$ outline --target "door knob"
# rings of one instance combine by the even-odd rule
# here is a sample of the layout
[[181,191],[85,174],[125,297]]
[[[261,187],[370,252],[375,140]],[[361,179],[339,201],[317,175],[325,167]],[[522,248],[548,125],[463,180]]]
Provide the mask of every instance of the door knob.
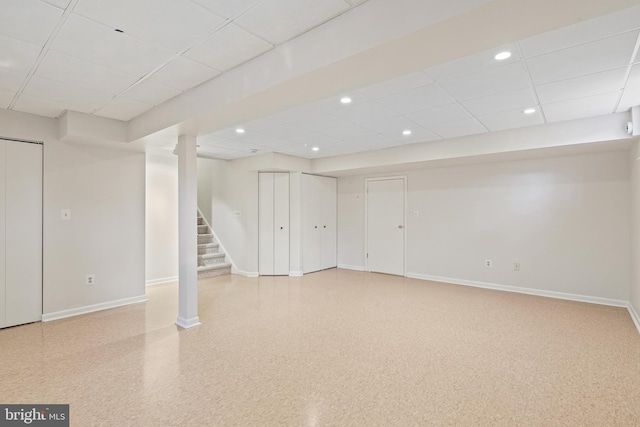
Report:
[[280,227],[281,231],[283,228],[284,227]]
[[403,225],[399,225],[398,227],[399,229],[403,229]]

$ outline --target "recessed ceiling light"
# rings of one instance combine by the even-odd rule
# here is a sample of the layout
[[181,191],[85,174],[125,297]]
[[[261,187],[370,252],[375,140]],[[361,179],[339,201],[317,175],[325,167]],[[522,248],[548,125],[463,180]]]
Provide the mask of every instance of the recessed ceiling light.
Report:
[[534,108],[528,108],[523,111],[524,114],[532,114],[536,112],[536,109]]
[[236,133],[241,134],[245,133],[245,130],[242,128],[236,128]]
[[403,135],[408,136],[412,134],[412,131],[410,130],[404,130],[402,133]]
[[312,147],[312,150],[316,152],[319,151],[319,147]]
[[341,98],[340,102],[344,104],[348,104],[352,102],[352,99],[349,97],[345,97]]
[[512,53],[508,51],[504,51],[497,54],[496,54],[494,58],[497,60],[503,60],[507,59],[512,56]]

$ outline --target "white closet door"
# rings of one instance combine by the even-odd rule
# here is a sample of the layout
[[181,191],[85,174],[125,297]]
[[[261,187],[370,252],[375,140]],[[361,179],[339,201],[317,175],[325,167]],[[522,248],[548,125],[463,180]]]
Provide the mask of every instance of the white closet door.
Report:
[[322,269],[326,269],[336,267],[337,263],[336,249],[337,245],[336,239],[337,197],[337,179],[329,177],[318,177],[322,188],[322,216],[321,257]]
[[6,326],[22,324],[41,320],[42,310],[42,145],[7,141],[6,146],[6,255]]
[[290,230],[289,223],[290,198],[289,173],[273,173],[274,193],[274,236],[273,255],[274,259],[273,266],[273,274],[278,275],[289,275],[290,240],[289,231]]
[[405,202],[404,190],[405,182],[403,178],[385,179],[367,181],[367,203],[366,207],[367,213],[367,263],[368,271],[399,275],[404,275],[404,240],[405,236],[404,211]]
[[259,269],[259,275],[274,275],[274,173],[259,173]]
[[303,272],[306,273],[316,271],[321,269],[321,260],[320,241],[321,237],[319,228],[320,224],[321,199],[320,188],[317,177],[312,175],[302,174],[302,248]]
[[7,326],[6,319],[6,300],[5,296],[6,292],[6,270],[5,266],[6,248],[5,222],[6,216],[5,214],[6,210],[5,195],[6,181],[6,142],[0,140],[0,328]]

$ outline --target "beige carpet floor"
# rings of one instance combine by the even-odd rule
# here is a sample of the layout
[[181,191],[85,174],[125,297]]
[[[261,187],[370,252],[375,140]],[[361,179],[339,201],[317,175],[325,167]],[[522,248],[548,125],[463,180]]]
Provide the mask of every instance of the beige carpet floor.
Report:
[[238,276],[220,276],[199,281],[201,326],[186,330],[176,327],[177,284],[166,284],[148,288],[149,302],[51,322],[0,330],[0,403],[70,403],[72,426],[411,426],[415,425],[594,426],[640,426],[640,337],[626,309],[587,304],[374,274],[334,269],[297,278],[281,277],[251,279]]

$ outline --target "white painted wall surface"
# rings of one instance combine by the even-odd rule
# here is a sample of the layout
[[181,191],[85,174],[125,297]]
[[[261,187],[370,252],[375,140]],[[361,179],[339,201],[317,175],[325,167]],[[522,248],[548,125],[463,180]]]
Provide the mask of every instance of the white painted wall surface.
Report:
[[199,189],[198,200],[199,207],[203,213],[211,212],[207,218],[220,242],[240,273],[253,275],[258,273],[258,171],[252,167],[252,158],[231,162],[220,160],[199,158],[198,163]]
[[[628,152],[610,152],[604,153],[408,171],[408,223],[407,264],[408,274],[477,282],[621,300],[629,300],[630,262],[630,208]],[[340,178],[338,184],[338,263],[343,266],[364,267],[364,176]],[[493,260],[493,268],[484,267],[485,258]],[[513,271],[514,262],[521,263],[521,272]]]
[[[636,314],[640,315],[640,159],[640,141],[636,141],[631,150],[629,159],[631,170],[630,178],[631,184],[631,224],[632,230],[631,237],[632,241],[630,298],[630,302]],[[635,320],[640,321],[640,319]]]
[[169,152],[151,151],[146,153],[146,239],[145,243],[146,251],[146,268],[145,275],[147,284],[154,284],[178,279],[178,190],[177,157]]
[[[12,111],[0,110],[0,132],[2,136],[44,141],[43,258],[43,298],[44,314],[70,310],[97,304],[107,304],[126,299],[145,298],[145,164],[144,153],[89,145],[60,143],[57,139],[58,125],[56,120]],[[63,222],[60,218],[60,209],[71,209],[71,220]],[[85,274],[95,274],[96,283],[92,286],[85,286]]]

